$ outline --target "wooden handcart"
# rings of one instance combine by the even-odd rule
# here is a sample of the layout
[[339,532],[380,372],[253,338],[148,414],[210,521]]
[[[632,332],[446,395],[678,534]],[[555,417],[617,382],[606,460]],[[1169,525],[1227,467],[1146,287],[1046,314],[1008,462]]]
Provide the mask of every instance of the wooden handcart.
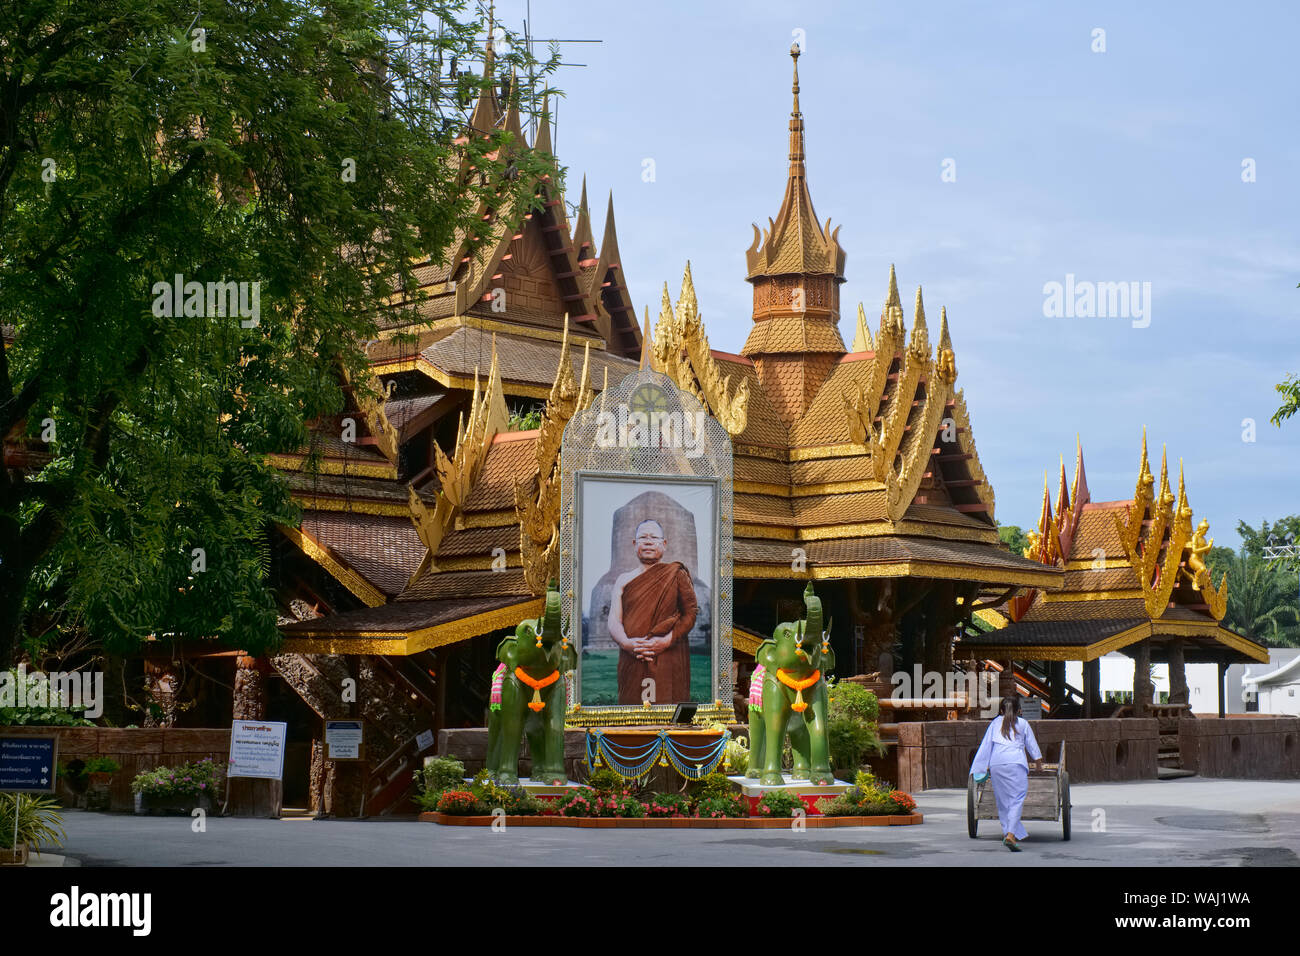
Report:
[[[1069,841],[1071,832],[1071,811],[1069,778],[1066,769],[1066,747],[1062,740],[1057,763],[1044,763],[1039,771],[1029,770],[1027,795],[1022,810],[1022,820],[1048,820],[1061,822],[1063,840]],[[967,807],[969,836],[973,839],[977,837],[978,821],[987,819],[998,820],[998,814],[991,777],[979,784],[971,774],[968,779]]]

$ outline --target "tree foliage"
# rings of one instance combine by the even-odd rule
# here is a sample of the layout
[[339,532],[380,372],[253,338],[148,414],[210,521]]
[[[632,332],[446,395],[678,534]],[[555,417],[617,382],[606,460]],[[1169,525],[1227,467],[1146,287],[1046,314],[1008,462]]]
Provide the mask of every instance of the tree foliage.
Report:
[[1300,580],[1296,562],[1266,559],[1264,555],[1265,546],[1290,534],[1293,541],[1300,540],[1300,515],[1281,518],[1272,524],[1264,520],[1259,528],[1254,528],[1243,521],[1238,523],[1238,532],[1244,542],[1241,551],[1234,553],[1224,548],[1213,548],[1207,560],[1216,578],[1226,571],[1229,579],[1229,596],[1227,612],[1222,622],[1226,627],[1268,646],[1300,646]]
[[[441,257],[456,234],[473,236],[482,206],[532,202],[536,179],[550,168],[530,152],[510,153],[510,133],[466,137],[463,109],[476,77],[448,78],[444,63],[472,64],[480,29],[466,3],[419,0],[352,0],[183,3],[172,0],[104,0],[90,4],[29,0],[0,10],[0,320],[14,328],[13,346],[0,352],[0,436],[44,447],[50,457],[41,468],[0,468],[0,665],[10,659],[28,613],[74,616],[109,646],[132,647],[150,633],[221,639],[254,652],[275,642],[277,611],[266,581],[268,522],[296,522],[296,510],[267,457],[304,446],[310,422],[341,409],[341,369],[356,373],[366,363],[361,343],[375,335],[377,306],[392,292],[417,288],[411,263]],[[186,283],[246,282],[248,312],[257,289],[258,315],[217,314],[211,293],[169,311],[159,292],[179,274]],[[529,69],[523,44],[515,44],[498,68]]]

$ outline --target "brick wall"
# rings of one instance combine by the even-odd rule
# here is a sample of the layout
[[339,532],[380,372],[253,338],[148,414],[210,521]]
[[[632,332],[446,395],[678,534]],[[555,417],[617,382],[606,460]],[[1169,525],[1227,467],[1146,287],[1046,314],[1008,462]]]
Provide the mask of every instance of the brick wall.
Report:
[[[1033,731],[1046,759],[1055,762],[1062,740],[1067,746],[1066,768],[1072,783],[1084,783],[1157,778],[1158,724],[1154,719],[1081,719],[1077,720],[1033,720]],[[898,724],[898,788],[911,792],[939,788],[965,788],[970,766],[988,724],[981,720],[908,722]]]
[[[121,764],[122,769],[114,774],[111,785],[111,810],[133,811],[135,798],[130,789],[132,779],[141,771],[194,762],[207,757],[224,764],[228,758],[231,729],[147,728],[135,729],[84,727],[2,727],[0,731],[7,735],[34,736],[58,736],[58,763],[65,764],[75,759],[85,760],[97,756],[108,757]],[[59,777],[55,794],[68,805],[75,803],[75,795],[64,779]]]
[[1205,777],[1226,777],[1252,779],[1300,779],[1300,717],[1222,719],[1212,718],[1184,718],[1179,723],[1179,738],[1182,767]]

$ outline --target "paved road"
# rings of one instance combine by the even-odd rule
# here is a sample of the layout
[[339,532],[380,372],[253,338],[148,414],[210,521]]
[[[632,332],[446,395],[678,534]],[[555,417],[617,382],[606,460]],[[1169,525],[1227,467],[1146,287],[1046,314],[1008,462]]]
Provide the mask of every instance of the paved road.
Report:
[[1160,866],[1300,866],[1300,781],[1235,781],[1188,778],[1173,781],[1073,786],[1073,839],[1063,843],[1058,823],[1027,821],[1030,836],[1019,855],[1002,848],[996,822],[982,822],[978,841],[966,836],[965,790],[926,791],[917,799],[926,821],[922,826],[789,831],[651,830],[592,830],[514,827],[500,833],[478,828],[453,828],[407,820],[343,821],[208,819],[206,833],[193,833],[188,818],[151,818],[70,811],[65,818],[69,841],[64,853],[87,866],[140,866],[303,865],[307,866],[550,865],[732,865],[736,863],[794,865]]

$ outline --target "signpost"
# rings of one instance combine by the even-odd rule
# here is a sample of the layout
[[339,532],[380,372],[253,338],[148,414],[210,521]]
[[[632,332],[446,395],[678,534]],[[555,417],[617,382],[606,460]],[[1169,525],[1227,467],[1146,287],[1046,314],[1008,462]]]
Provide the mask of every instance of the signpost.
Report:
[[360,761],[364,759],[364,722],[360,720],[326,720],[325,727],[326,759],[336,761]]
[[283,722],[250,720],[235,720],[232,725],[228,777],[245,777],[282,780],[287,725]]
[[18,850],[19,803],[17,795],[25,793],[55,793],[58,741],[58,737],[0,736],[0,792],[11,792],[15,794],[13,849],[16,854]]
[[17,736],[0,736],[0,791],[51,794],[55,792],[55,771],[57,764],[57,737]]

